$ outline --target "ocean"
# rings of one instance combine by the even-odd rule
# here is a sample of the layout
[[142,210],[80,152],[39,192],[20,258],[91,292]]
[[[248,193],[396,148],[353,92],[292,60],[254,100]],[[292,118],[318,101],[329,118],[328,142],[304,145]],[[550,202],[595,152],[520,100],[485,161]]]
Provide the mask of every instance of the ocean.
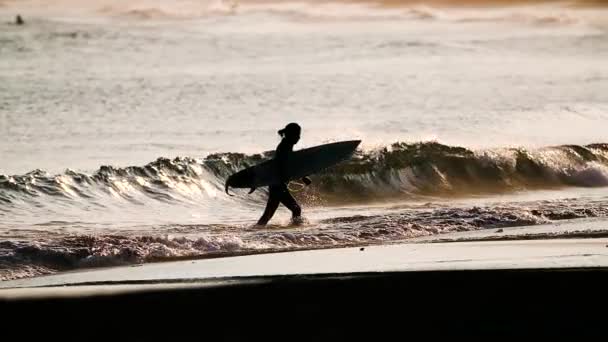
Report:
[[[513,2],[455,1],[285,1],[89,0],[0,0],[0,279],[12,279],[86,268],[279,251],[394,243],[441,233],[549,224],[564,220],[608,221],[608,8],[603,1],[521,1]],[[290,225],[289,212],[281,207],[268,227],[254,227],[265,206],[267,191],[235,191],[235,198],[224,194],[224,182],[230,174],[269,158],[280,139],[276,132],[290,122],[297,122],[304,128],[297,149],[335,141],[360,139],[363,143],[351,160],[312,176],[313,186],[303,189],[292,185],[306,217],[304,225]],[[14,24],[16,14],[21,14],[25,25]]]

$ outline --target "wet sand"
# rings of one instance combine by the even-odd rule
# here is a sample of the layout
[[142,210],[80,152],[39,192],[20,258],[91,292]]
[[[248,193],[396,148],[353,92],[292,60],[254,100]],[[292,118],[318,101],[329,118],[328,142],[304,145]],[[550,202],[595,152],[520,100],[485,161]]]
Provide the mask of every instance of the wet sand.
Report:
[[[608,238],[591,239],[556,239],[544,240],[432,243],[409,243],[349,248],[343,248],[267,254],[210,259],[158,263],[75,272],[60,273],[55,275],[1,282],[0,288],[89,285],[150,284],[192,282],[201,282],[220,279],[241,279],[253,277],[295,276],[310,275],[347,275],[382,272],[402,272],[513,269],[547,269],[608,267]],[[451,236],[469,236],[464,233]]]

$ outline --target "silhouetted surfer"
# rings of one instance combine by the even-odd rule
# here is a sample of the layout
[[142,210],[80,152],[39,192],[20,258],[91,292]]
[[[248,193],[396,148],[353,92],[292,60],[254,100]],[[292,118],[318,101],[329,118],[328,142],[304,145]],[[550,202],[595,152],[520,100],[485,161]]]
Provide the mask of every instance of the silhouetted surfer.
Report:
[[[278,170],[281,181],[279,184],[269,186],[269,196],[266,208],[262,216],[258,221],[258,225],[266,225],[273,216],[280,202],[292,211],[292,220],[296,221],[300,219],[301,215],[301,208],[290,193],[287,184],[287,167],[290,157],[293,152],[293,146],[300,140],[301,128],[297,123],[291,123],[277,132],[283,138],[277,147],[275,154],[275,159],[277,163]],[[306,185],[310,185],[311,181],[307,176],[301,179]]]
[[25,23],[22,17],[18,14],[16,17],[15,22],[16,25],[24,25]]

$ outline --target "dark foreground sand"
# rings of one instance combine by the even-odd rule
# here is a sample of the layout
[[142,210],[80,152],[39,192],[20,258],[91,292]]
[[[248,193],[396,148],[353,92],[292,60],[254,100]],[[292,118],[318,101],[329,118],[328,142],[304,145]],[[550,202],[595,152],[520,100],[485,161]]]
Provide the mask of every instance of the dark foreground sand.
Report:
[[253,338],[289,340],[340,340],[365,339],[374,340],[396,338],[402,340],[417,336],[472,336],[485,335],[506,336],[538,334],[549,336],[604,336],[607,327],[605,311],[608,306],[607,284],[608,272],[603,269],[445,271],[381,273],[377,274],[296,276],[279,276],[244,280],[231,283],[183,287],[158,287],[141,291],[70,297],[5,299],[0,303],[3,325],[10,328],[25,325],[27,336],[101,338],[112,340],[134,339],[139,340],[157,339],[178,340],[191,336],[196,340],[249,340]]
[[[606,239],[582,239],[569,242],[565,240],[491,243],[483,242],[439,245],[422,249],[419,245],[383,246],[366,256],[367,249],[356,256],[353,249],[303,252],[290,258],[280,254],[254,258],[245,257],[213,261],[185,262],[78,273],[62,279],[71,279],[72,284],[48,285],[54,278],[30,280],[41,286],[0,290],[0,311],[2,325],[30,339],[38,335],[46,340],[69,338],[115,340],[251,340],[256,337],[266,340],[405,340],[420,336],[527,336],[531,335],[584,337],[593,336],[604,338],[607,327],[605,310],[608,306],[608,269],[605,264],[608,250]],[[291,262],[281,266],[286,270],[308,266],[297,263],[299,259],[317,261],[319,270],[328,270],[328,265],[348,270],[344,260],[361,263],[368,258],[385,272],[355,271],[327,273],[303,272],[282,272],[277,265],[274,273],[263,276],[204,277],[196,274],[195,269],[203,269],[239,267],[252,260],[269,261],[274,258]],[[187,264],[196,266],[174,278],[157,274],[147,280],[137,280],[143,274],[166,269],[188,269]],[[451,258],[465,250],[475,250],[468,253],[469,262]],[[424,267],[410,267],[407,261],[425,259]],[[597,267],[572,267],[578,263],[587,266],[591,260],[597,262]],[[570,267],[557,267],[555,260],[568,261]],[[543,263],[544,257],[549,268],[528,267]],[[403,267],[394,267],[401,254]],[[129,269],[139,276],[128,280]],[[488,259],[497,260],[502,255],[502,261],[488,264]],[[383,265],[383,253],[388,261]],[[512,264],[505,268],[510,257]],[[82,280],[98,279],[87,283]]]

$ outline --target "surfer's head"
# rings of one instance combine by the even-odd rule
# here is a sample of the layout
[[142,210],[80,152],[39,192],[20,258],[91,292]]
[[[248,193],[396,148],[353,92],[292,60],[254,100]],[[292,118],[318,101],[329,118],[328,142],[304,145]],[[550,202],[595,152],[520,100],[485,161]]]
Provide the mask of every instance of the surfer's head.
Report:
[[285,126],[286,127],[278,131],[278,134],[285,139],[293,144],[295,144],[299,141],[301,132],[301,126],[296,123],[289,123],[289,124]]

